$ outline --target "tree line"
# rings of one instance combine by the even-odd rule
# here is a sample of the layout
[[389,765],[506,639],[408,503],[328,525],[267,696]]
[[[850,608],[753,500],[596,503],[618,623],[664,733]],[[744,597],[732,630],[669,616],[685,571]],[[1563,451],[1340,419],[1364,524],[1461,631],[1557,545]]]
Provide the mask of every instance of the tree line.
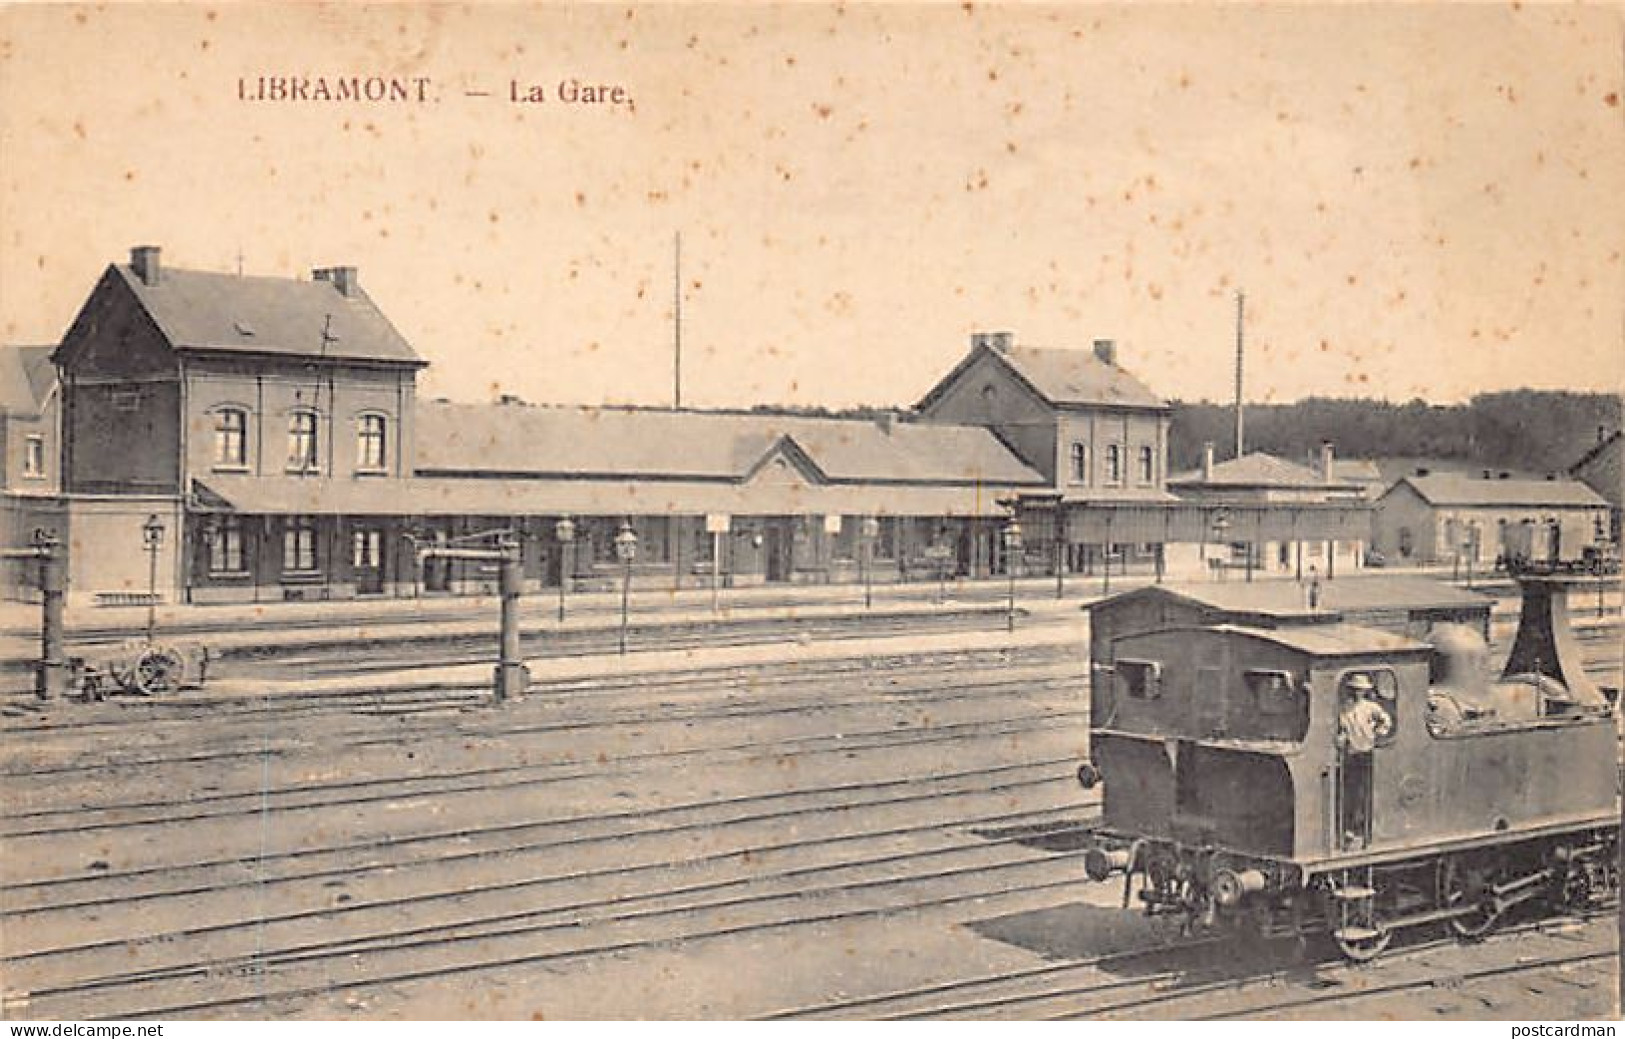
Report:
[[[1374,399],[1310,398],[1290,404],[1248,404],[1243,415],[1246,451],[1261,451],[1294,461],[1305,461],[1323,440],[1331,440],[1340,458],[1424,457],[1467,462],[1487,467],[1552,472],[1564,472],[1598,441],[1599,429],[1610,434],[1621,426],[1621,399],[1614,395],[1565,391],[1517,390],[1477,395],[1462,405],[1436,405],[1417,399],[1402,403]],[[1170,437],[1170,471],[1198,467],[1204,442],[1212,441],[1221,461],[1234,453],[1234,409],[1230,404],[1174,401]]]

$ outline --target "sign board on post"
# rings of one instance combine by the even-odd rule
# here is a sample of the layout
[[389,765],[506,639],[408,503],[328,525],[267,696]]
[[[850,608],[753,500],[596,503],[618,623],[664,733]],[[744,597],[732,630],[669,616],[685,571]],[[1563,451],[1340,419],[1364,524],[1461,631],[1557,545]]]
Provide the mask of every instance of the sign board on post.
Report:
[[706,532],[716,534],[729,532],[732,517],[728,514],[712,513],[706,515]]

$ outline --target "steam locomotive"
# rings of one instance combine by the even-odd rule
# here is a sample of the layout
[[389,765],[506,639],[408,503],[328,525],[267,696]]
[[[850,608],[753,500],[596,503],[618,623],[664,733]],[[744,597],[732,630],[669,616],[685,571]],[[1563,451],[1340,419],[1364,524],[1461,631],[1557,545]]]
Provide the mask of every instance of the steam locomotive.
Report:
[[1204,602],[1144,589],[1096,604],[1090,759],[1077,770],[1082,787],[1104,784],[1104,816],[1082,858],[1092,881],[1122,877],[1125,907],[1135,893],[1147,914],[1183,914],[1186,922],[1273,936],[1328,933],[1346,958],[1365,961],[1382,953],[1397,932],[1442,923],[1464,937],[1486,934],[1519,905],[1535,902],[1566,910],[1608,900],[1617,893],[1620,772],[1614,691],[1600,690],[1584,672],[1566,614],[1566,593],[1581,577],[1523,573],[1523,609],[1514,646],[1499,678],[1488,668],[1488,610],[1387,611],[1398,622],[1374,627],[1385,615],[1368,604],[1342,611],[1330,600],[1288,608]]

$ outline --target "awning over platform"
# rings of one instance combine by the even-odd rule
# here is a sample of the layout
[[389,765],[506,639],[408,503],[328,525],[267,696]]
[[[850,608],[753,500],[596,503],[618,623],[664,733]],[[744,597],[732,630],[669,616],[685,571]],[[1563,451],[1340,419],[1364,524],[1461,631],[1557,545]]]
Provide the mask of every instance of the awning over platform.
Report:
[[1314,540],[1362,540],[1369,537],[1372,511],[1369,505],[1352,503],[1262,503],[1254,505],[1201,503],[1172,498],[1157,500],[1084,499],[1024,494],[1019,504],[1026,515],[1039,514],[1032,522],[1032,536],[1049,538],[1057,508],[1069,542],[1079,544],[1192,543],[1230,543]]
[[1009,487],[853,484],[746,486],[724,481],[612,481],[608,480],[437,478],[393,479],[216,476],[194,481],[191,508],[198,512],[234,512],[252,515],[435,516],[486,516],[701,515],[719,513],[742,516],[847,515],[989,518],[1004,514],[997,501],[1015,494]]

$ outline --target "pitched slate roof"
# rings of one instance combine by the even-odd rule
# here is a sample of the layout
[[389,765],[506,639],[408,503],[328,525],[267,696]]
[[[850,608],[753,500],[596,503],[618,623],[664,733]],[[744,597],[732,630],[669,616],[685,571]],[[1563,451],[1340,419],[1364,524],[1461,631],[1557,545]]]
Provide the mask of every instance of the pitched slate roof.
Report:
[[1452,473],[1480,478],[1487,469],[1498,479],[1503,472],[1509,479],[1543,480],[1544,474],[1530,470],[1507,469],[1503,467],[1489,466],[1470,460],[1433,458],[1421,456],[1393,456],[1375,458],[1371,460],[1378,469],[1385,484],[1392,484],[1407,476],[1419,475],[1424,470],[1428,473]]
[[1616,456],[1620,450],[1622,431],[1618,430],[1600,440],[1584,453],[1568,470],[1571,475],[1578,475],[1579,471],[1591,464],[1598,458],[1611,450]]
[[1379,483],[1383,481],[1383,475],[1376,461],[1369,459],[1350,459],[1334,458],[1332,469],[1335,478],[1339,481],[1353,483]]
[[12,346],[0,348],[0,413],[24,417],[39,417],[45,401],[56,381],[56,371],[50,360],[55,348],[48,346]]
[[1117,406],[1167,410],[1169,405],[1122,367],[1102,361],[1092,350],[1043,348],[1027,346],[998,347],[979,343],[924,396],[917,407],[923,411],[981,357],[990,357],[1007,369],[1048,403],[1055,406]]
[[1058,405],[1110,405],[1162,408],[1169,406],[1145,385],[1119,365],[1106,363],[1091,350],[1042,348],[1026,346],[1012,346],[1006,350],[988,349],[1013,369],[1051,403]]
[[639,409],[465,404],[419,401],[416,420],[417,469],[422,472],[737,480],[749,478],[761,460],[787,440],[827,481],[962,484],[1014,486],[1043,485],[1042,477],[1022,463],[992,433],[980,427],[895,421],[887,428],[866,420]]
[[329,281],[226,274],[164,267],[157,285],[147,285],[127,264],[112,265],[174,348],[404,363],[421,365],[425,363],[359,287],[347,298]]
[[1305,488],[1349,488],[1349,484],[1327,484],[1314,470],[1262,452],[1251,452],[1238,459],[1232,459],[1215,464],[1210,478],[1205,479],[1199,469],[1172,476],[1167,482],[1171,486],[1240,487]]
[[1432,473],[1426,476],[1406,476],[1389,489],[1389,494],[1406,484],[1431,505],[1444,506],[1600,507],[1608,503],[1594,491],[1577,480],[1483,479],[1455,473]]
[[1580,479],[1595,490],[1617,508],[1625,497],[1625,480],[1622,476],[1622,453],[1625,449],[1625,442],[1620,431],[1615,432],[1597,444],[1569,469],[1569,474]]

